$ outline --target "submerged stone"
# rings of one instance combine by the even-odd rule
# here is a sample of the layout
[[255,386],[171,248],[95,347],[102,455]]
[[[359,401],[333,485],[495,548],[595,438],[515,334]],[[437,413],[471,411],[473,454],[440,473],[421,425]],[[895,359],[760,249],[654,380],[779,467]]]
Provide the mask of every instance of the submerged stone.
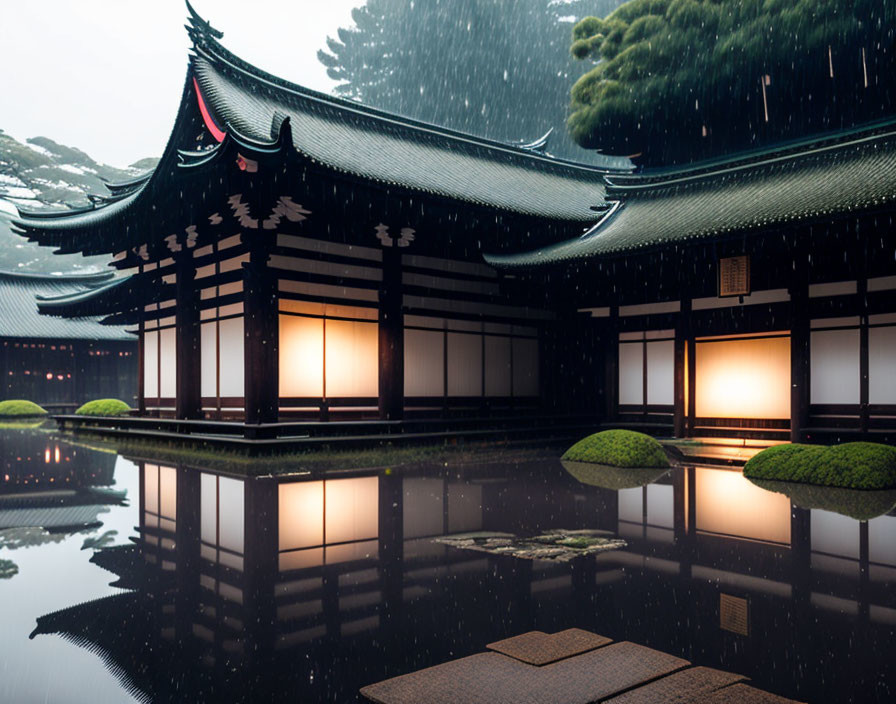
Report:
[[520,537],[504,533],[486,533],[464,534],[436,538],[435,541],[458,549],[465,549],[493,554],[510,555],[519,559],[567,562],[578,557],[625,547],[627,543],[608,531],[596,530],[575,530],[555,529],[530,537]]

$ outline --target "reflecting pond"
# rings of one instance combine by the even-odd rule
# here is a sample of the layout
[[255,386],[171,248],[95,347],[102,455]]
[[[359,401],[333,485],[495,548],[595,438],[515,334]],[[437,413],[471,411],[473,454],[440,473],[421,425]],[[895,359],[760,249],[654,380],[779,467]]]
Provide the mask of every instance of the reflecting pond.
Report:
[[[646,486],[614,475],[568,470],[552,456],[485,463],[452,463],[249,478],[192,465],[91,450],[43,432],[0,430],[0,620],[0,702],[215,701],[357,701],[360,686],[483,650],[492,641],[534,629],[550,632],[574,626],[654,647],[705,665],[747,674],[758,687],[803,701],[894,701],[896,672],[890,663],[896,619],[896,515],[890,505],[861,521],[837,511],[836,497],[812,504],[750,483],[733,470],[691,466],[650,477]],[[574,548],[582,534],[621,538],[626,544],[568,559],[527,559],[525,554],[481,550],[489,535],[531,538],[562,529]],[[438,537],[474,533],[477,550]]]

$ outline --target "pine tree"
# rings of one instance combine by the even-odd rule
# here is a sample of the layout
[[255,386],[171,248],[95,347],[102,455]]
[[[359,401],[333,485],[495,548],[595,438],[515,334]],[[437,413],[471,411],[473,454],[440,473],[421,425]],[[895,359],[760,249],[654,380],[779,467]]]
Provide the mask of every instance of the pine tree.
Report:
[[369,105],[435,124],[502,141],[533,141],[553,127],[548,149],[553,155],[579,161],[601,161],[601,157],[576,145],[568,136],[569,89],[586,68],[571,59],[568,48],[573,24],[587,14],[612,11],[622,0],[368,0],[366,5],[353,11],[354,28],[338,30],[337,37],[326,40],[329,51],[319,51],[318,57],[339,84],[336,93]]

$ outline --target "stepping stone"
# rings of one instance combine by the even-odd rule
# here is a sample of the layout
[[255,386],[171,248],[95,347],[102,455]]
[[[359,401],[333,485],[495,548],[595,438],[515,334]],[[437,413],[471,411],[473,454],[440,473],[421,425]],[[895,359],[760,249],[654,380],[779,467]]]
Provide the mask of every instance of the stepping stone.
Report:
[[611,643],[612,639],[577,628],[572,628],[552,634],[536,631],[530,632],[489,644],[487,648],[532,665],[541,666],[595,649]]
[[588,704],[603,700],[686,667],[689,663],[683,659],[629,642],[621,642],[600,648],[543,666],[533,666],[495,652],[481,653],[361,688],[361,695],[379,704],[407,704],[423,702],[430,704]]
[[776,695],[744,684],[736,684],[719,690],[700,700],[700,704],[801,704],[795,700]]
[[747,680],[744,676],[702,666],[685,669],[610,699],[607,704],[683,704],[706,701],[705,697],[723,688]]

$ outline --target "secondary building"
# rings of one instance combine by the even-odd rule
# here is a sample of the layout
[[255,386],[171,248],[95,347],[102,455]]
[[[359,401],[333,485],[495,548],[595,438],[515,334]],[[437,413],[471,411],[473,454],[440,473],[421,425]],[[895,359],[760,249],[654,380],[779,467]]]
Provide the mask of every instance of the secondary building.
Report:
[[62,319],[40,315],[39,305],[51,305],[56,297],[81,296],[111,282],[113,273],[52,275],[0,272],[0,399],[27,399],[54,410],[72,409],[90,399],[111,397],[133,402],[136,393],[137,371],[136,366],[138,347],[136,338],[121,327],[102,325],[96,320],[87,318]]

